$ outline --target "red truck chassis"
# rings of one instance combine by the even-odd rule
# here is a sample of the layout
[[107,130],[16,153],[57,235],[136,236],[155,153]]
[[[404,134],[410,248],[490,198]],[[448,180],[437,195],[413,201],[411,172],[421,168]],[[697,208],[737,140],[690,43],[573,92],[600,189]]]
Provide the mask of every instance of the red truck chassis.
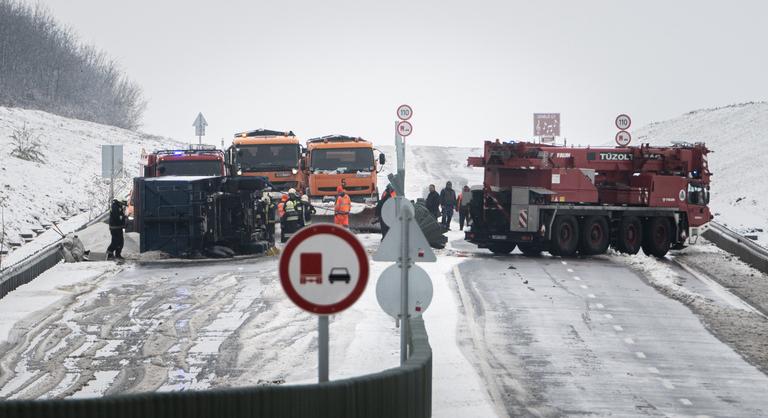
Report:
[[588,255],[604,253],[610,245],[624,253],[635,254],[641,249],[647,254],[662,257],[672,248],[682,248],[690,237],[694,241],[703,231],[712,217],[708,207],[710,174],[707,163],[708,148],[702,143],[691,144],[683,143],[662,147],[577,148],[519,142],[502,143],[485,141],[483,157],[469,157],[468,165],[484,168],[484,185],[474,188],[470,205],[471,227],[466,233],[466,240],[495,253],[509,253],[517,246],[526,256],[548,251],[554,255],[569,256],[577,253]]

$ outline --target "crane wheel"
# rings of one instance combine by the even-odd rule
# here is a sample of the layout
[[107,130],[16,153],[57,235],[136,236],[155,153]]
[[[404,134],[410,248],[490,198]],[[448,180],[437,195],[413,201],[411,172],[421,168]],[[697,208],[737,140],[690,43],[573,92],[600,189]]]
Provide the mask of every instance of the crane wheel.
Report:
[[575,217],[571,215],[562,215],[555,218],[552,229],[552,238],[550,248],[550,254],[566,257],[573,256],[576,252],[579,246],[579,226]]
[[672,233],[669,219],[665,217],[653,217],[645,222],[642,240],[642,246],[643,252],[647,255],[652,255],[659,258],[663,258],[670,249]]
[[491,245],[487,248],[495,255],[507,255],[511,253],[515,248],[515,244],[493,244],[495,245]]
[[610,243],[610,232],[607,220],[604,216],[589,216],[584,219],[581,230],[581,235],[580,250],[583,255],[593,255],[605,253]]
[[634,216],[630,216],[622,218],[616,240],[616,249],[621,252],[632,255],[637,254],[641,247],[643,236],[642,224],[638,218]]

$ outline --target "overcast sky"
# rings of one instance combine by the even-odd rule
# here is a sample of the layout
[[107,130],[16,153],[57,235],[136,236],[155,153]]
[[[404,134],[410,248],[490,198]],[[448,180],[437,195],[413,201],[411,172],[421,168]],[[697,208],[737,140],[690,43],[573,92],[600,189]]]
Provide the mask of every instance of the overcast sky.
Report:
[[218,2],[190,0],[42,0],[60,22],[72,27],[84,40],[108,52],[144,90],[148,104],[142,131],[193,140],[193,119],[201,110],[209,122],[207,141],[218,144],[223,137],[229,142],[234,132],[256,128],[292,130],[302,138],[338,133],[365,137],[380,143],[392,143],[395,108],[403,102],[414,107],[412,144],[475,146],[490,138],[518,139],[531,137],[533,112],[561,112],[563,136],[571,143],[603,143],[614,138],[613,118],[619,113],[631,114],[634,127],[673,117],[693,109],[768,99],[768,1],[619,1],[460,1],[275,1],[233,0]]

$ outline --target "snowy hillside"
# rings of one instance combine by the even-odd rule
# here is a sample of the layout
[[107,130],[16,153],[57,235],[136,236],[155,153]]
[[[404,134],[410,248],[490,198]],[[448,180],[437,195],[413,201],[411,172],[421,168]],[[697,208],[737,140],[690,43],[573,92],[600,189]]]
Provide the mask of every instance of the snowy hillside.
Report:
[[[768,153],[768,101],[733,105],[720,108],[693,111],[671,120],[653,123],[633,131],[634,142],[666,145],[672,141],[705,142],[712,152],[709,156],[710,169],[713,173],[711,206],[716,220],[741,232],[750,232],[758,228],[768,232],[768,182],[765,177],[768,172],[766,157]],[[768,234],[757,232],[763,245],[768,241]]]
[[[464,185],[481,185],[483,180],[483,169],[467,167],[467,156],[482,156],[482,148],[425,146],[414,145],[406,147],[406,194],[408,198],[414,199],[426,196],[429,184],[435,184],[438,193],[444,186],[447,181],[451,181],[455,190],[459,190]],[[387,155],[387,162],[379,178],[379,189],[383,190],[387,183],[387,174],[396,172],[396,157],[393,146],[376,146]]]
[[[86,219],[105,210],[108,197],[108,184],[101,179],[101,144],[123,144],[126,175],[116,185],[122,185],[121,195],[126,195],[130,177],[138,174],[139,157],[142,147],[149,149],[173,145],[169,140],[108,126],[61,117],[39,111],[0,107],[0,206],[4,208],[6,241],[18,244],[24,242],[19,234],[28,234],[54,222],[58,222],[76,215]],[[12,134],[26,128],[41,144],[41,150],[44,156],[42,163],[30,162],[10,155],[14,148]]]

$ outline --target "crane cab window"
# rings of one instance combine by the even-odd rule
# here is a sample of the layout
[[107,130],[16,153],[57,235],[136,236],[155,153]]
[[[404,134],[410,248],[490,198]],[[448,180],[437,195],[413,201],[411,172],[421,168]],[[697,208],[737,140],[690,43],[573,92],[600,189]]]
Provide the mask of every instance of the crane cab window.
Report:
[[690,183],[688,186],[688,203],[695,205],[707,205],[709,202],[709,188],[705,187],[700,184]]

